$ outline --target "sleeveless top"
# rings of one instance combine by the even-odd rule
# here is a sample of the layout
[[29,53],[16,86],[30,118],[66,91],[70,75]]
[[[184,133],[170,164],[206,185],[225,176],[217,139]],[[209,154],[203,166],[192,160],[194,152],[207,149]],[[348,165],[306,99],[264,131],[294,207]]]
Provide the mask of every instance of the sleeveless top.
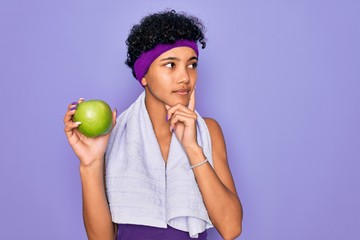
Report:
[[167,228],[160,228],[148,226],[141,225],[127,224],[118,224],[118,229],[117,236],[116,240],[191,240],[195,239],[202,240],[207,240],[207,234],[206,230],[198,235],[198,238],[191,238],[188,232],[183,231],[173,228],[168,225]]

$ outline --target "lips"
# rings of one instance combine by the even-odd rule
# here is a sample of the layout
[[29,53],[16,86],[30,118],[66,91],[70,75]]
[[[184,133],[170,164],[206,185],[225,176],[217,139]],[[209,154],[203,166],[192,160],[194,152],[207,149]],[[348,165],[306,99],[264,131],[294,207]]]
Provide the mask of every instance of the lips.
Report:
[[173,92],[177,93],[175,94],[182,95],[188,95],[190,91],[190,89],[180,89]]

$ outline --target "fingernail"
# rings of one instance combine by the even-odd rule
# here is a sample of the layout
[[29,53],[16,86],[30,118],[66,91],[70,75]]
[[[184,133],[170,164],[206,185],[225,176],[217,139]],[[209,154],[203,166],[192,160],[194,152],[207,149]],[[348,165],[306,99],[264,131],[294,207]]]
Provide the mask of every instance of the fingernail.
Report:
[[170,130],[173,134],[174,132],[175,134],[176,128],[172,128],[170,125]]
[[71,105],[77,105],[79,103],[75,102],[72,102]]
[[74,110],[78,107],[75,106],[71,108],[70,107],[70,111]]
[[80,125],[82,123],[80,122],[75,122],[76,125]]

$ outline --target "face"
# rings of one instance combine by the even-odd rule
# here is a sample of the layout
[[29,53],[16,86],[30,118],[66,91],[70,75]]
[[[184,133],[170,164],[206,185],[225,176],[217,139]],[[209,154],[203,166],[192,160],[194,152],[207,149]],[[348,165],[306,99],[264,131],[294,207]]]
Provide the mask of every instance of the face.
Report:
[[187,106],[189,102],[190,96],[194,88],[197,78],[197,56],[194,50],[188,47],[177,47],[166,52],[161,55],[151,64],[147,73],[142,80],[142,84],[145,86],[147,95],[155,100],[171,106],[179,103]]

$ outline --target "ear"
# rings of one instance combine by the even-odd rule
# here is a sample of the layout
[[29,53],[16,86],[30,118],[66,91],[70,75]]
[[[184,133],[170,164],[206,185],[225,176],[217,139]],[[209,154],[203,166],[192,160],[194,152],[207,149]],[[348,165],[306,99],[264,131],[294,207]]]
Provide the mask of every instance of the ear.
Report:
[[147,81],[145,77],[144,76],[141,80],[141,82],[142,86],[146,86],[147,85]]

